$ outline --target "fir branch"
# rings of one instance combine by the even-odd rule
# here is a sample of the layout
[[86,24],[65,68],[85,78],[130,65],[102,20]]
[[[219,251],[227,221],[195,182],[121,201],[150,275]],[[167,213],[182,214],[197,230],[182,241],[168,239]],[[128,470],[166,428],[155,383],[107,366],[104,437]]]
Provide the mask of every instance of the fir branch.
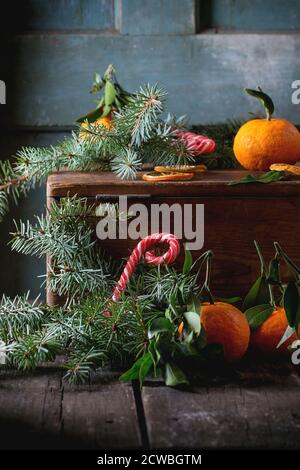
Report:
[[27,176],[22,176],[18,175],[12,166],[11,162],[8,160],[6,161],[0,162],[0,221],[3,219],[4,215],[8,212],[9,208],[9,196],[13,196],[12,197],[15,203],[17,203],[20,193],[23,187],[23,192],[26,193],[24,185],[27,180]]
[[142,264],[135,277],[132,278],[129,290],[132,296],[134,292],[139,292],[139,299],[151,301],[155,305],[166,308],[172,295],[180,296],[184,304],[192,295],[196,295],[200,293],[199,278],[199,271],[191,272],[185,274],[177,271],[173,266],[160,266],[145,270]]
[[79,251],[88,250],[95,244],[95,241],[91,241],[92,230],[83,225],[77,226],[77,230],[72,233],[61,224],[53,222],[51,217],[36,216],[37,223],[33,225],[28,221],[25,223],[20,220],[19,224],[15,223],[16,231],[11,233],[13,239],[9,242],[11,245],[11,249],[20,253],[28,255],[33,255],[40,257],[47,255],[51,256],[55,259],[59,259],[63,262],[70,263],[76,258]]
[[81,297],[98,288],[107,287],[112,283],[112,273],[119,271],[112,261],[99,247],[94,237],[94,232],[87,218],[94,214],[95,207],[88,205],[86,198],[66,197],[61,200],[59,204],[54,203],[46,217],[36,217],[37,223],[32,225],[29,221],[16,224],[16,229],[10,242],[12,249],[20,253],[41,257],[46,255],[51,258],[51,266],[48,278],[48,286],[53,292],[67,296],[68,302],[72,302],[76,296]]
[[124,107],[116,116],[113,122],[119,135],[129,136],[131,145],[139,146],[150,138],[157,124],[159,116],[163,110],[163,103],[166,92],[156,85],[152,86],[148,85],[143,88],[141,87],[129,104]]
[[52,221],[58,221],[62,222],[67,220],[68,218],[71,223],[72,218],[76,225],[84,219],[86,219],[95,215],[95,211],[96,209],[95,204],[89,204],[87,198],[75,195],[62,198],[61,197],[59,202],[54,200],[51,205],[51,210],[48,212],[50,216]]
[[171,127],[166,124],[160,124],[155,131],[150,139],[142,145],[140,150],[143,162],[150,162],[157,165],[180,165],[195,164],[195,158],[192,153],[187,150],[183,142],[175,138],[175,134]]
[[142,162],[138,155],[134,150],[130,149],[124,149],[126,150],[117,157],[112,160],[111,166],[112,170],[116,173],[116,175],[123,179],[135,179],[136,177],[137,171],[141,169]]
[[62,349],[62,345],[55,334],[56,333],[51,333],[45,329],[37,332],[31,335],[24,336],[14,347],[8,355],[8,361],[19,369],[26,370],[33,369],[43,362],[49,361],[53,361],[55,357]]
[[73,266],[71,267],[63,265],[55,265],[54,267],[50,267],[50,272],[47,277],[47,287],[53,292],[61,296],[67,296],[66,304],[73,303],[74,299],[79,298],[87,293],[92,292],[98,288],[107,287],[111,282],[110,272],[105,271],[99,262],[98,268],[89,267],[85,268],[81,266]]
[[29,292],[23,296],[16,296],[13,300],[4,295],[1,300],[0,305],[0,338],[6,343],[16,340],[24,334],[28,334],[41,326],[48,314],[38,301],[38,298],[31,302],[29,300]]
[[64,377],[66,379],[71,383],[76,384],[82,384],[87,382],[89,378],[91,371],[103,364],[103,352],[96,349],[97,348],[92,347],[86,351],[78,350],[73,352],[68,361],[65,363],[64,368],[68,369]]

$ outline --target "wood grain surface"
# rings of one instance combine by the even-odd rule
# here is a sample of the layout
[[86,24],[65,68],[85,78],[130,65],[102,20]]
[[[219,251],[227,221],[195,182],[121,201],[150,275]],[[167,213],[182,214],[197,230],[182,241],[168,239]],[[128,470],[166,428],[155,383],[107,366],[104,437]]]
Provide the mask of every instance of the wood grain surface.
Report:
[[1,436],[0,449],[11,448],[87,448],[101,449],[110,448],[136,448],[141,446],[141,438],[133,389],[131,384],[122,384],[110,373],[99,373],[87,386],[71,386],[62,380],[63,372],[55,367],[46,367],[29,374],[24,374],[13,371],[0,370],[0,428]]
[[[242,170],[225,170],[221,171],[210,171],[203,177],[187,182],[152,183],[142,181],[140,176],[136,181],[122,181],[110,173],[75,173],[65,172],[53,174],[49,177],[47,187],[48,199],[75,194],[88,197],[91,203],[99,203],[101,196],[107,196],[109,200],[119,195],[131,195],[128,205],[138,202],[145,204],[149,211],[148,229],[152,233],[150,219],[152,205],[165,203],[171,206],[178,202],[182,208],[182,222],[185,204],[192,204],[194,217],[196,204],[204,204],[204,248],[193,251],[194,260],[204,250],[211,249],[214,253],[212,272],[212,288],[217,296],[244,296],[259,274],[259,264],[253,242],[256,239],[261,245],[266,260],[270,260],[274,253],[273,242],[278,241],[296,262],[300,263],[299,243],[300,229],[296,221],[300,219],[300,180],[296,178],[267,185],[261,184],[228,186],[228,182],[245,176],[246,172]],[[116,259],[126,258],[138,241],[128,238],[124,240],[99,240],[99,244]],[[159,226],[160,230],[173,232],[175,215],[171,214],[170,230],[164,228],[161,221]],[[180,266],[183,260],[183,250],[177,261]],[[51,304],[56,301],[50,293],[48,300]],[[187,241],[183,231],[182,242]],[[99,219],[95,217],[95,226]],[[283,270],[283,277],[288,274]]]
[[159,380],[148,381],[142,391],[138,384],[121,384],[117,378],[118,374],[104,371],[95,374],[88,385],[71,386],[62,381],[62,372],[57,365],[42,367],[35,372],[24,373],[8,370],[0,370],[0,449],[96,449],[100,450],[137,448],[142,449],[222,449],[227,448],[250,449],[300,448],[299,433],[300,420],[299,405],[299,390],[300,382],[299,371],[287,362],[265,363],[261,359],[239,366],[236,371],[226,370],[202,375],[187,389],[173,389],[165,387]]

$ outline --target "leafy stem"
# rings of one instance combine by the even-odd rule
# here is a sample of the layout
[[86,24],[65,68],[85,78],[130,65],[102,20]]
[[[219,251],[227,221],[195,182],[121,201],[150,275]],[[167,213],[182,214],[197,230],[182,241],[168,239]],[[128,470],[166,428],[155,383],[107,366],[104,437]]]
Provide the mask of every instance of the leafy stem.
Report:
[[285,262],[289,268],[291,268],[294,273],[298,276],[300,276],[300,269],[288,255],[287,255],[278,242],[274,242],[274,246],[276,251],[276,254],[282,258]]
[[246,88],[245,92],[251,96],[255,97],[260,100],[263,106],[266,113],[266,117],[270,122],[271,118],[271,117],[274,112],[274,104],[272,100],[269,95],[268,95],[262,91],[261,87],[257,87],[257,90],[250,89]]
[[213,255],[213,252],[210,250],[205,253],[205,254],[203,262],[207,263],[206,264],[206,266],[205,279],[199,294],[205,293],[208,297],[209,302],[214,305],[214,299],[211,292],[210,287],[211,268],[211,264]]

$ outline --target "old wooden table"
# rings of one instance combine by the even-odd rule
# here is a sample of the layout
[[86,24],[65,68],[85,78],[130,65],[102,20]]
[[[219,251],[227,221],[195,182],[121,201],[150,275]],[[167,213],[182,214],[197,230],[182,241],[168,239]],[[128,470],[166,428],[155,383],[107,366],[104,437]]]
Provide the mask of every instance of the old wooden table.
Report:
[[[63,372],[56,366],[41,368],[34,373],[26,374],[0,369],[0,448],[94,448],[98,449],[151,448],[300,448],[299,430],[300,426],[299,392],[300,380],[299,371],[289,362],[261,363],[261,359],[252,359],[240,366],[239,370],[201,376],[189,390],[170,389],[155,381],[147,382],[141,392],[138,384],[124,384],[119,382],[116,373],[100,373],[91,378],[90,384],[83,386],[70,386],[62,380]],[[196,179],[190,183],[149,184],[139,179],[133,182],[122,181],[110,174],[61,172],[50,176],[48,180],[48,204],[68,194],[76,194],[87,197],[93,202],[100,200],[96,196],[149,194],[151,201],[183,202],[184,198],[205,204],[205,248],[214,250],[216,256],[214,276],[216,287],[229,287],[235,295],[239,286],[242,292],[257,276],[258,264],[253,244],[253,238],[260,240],[267,258],[273,255],[272,240],[279,240],[291,256],[297,260],[299,255],[298,226],[294,223],[299,219],[300,179],[279,182],[271,185],[228,186],[228,182],[246,174],[240,171],[210,171],[205,179]],[[124,256],[128,255],[128,243],[123,245],[118,241],[110,251]],[[224,279],[231,280],[224,284]]]
[[237,371],[218,375],[204,376],[188,390],[169,389],[158,382],[148,382],[141,391],[137,384],[124,384],[119,382],[116,374],[103,372],[94,376],[87,386],[71,386],[62,381],[62,371],[55,366],[40,369],[34,373],[26,374],[5,370],[0,371],[0,448],[24,448],[79,449],[83,448],[110,449],[149,448],[153,449],[170,448],[296,448],[300,448],[299,431],[300,425],[299,392],[300,381],[299,370],[287,362],[274,364],[268,363],[258,366],[251,360]]

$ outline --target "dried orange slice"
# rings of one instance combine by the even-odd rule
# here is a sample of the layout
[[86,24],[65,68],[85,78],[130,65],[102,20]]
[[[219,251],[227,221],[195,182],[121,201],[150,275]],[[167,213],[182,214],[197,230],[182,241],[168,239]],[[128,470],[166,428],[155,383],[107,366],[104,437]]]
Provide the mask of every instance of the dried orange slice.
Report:
[[167,166],[156,166],[154,167],[154,171],[158,172],[169,173],[194,173],[203,172],[207,170],[207,168],[204,164],[200,164],[198,165],[187,165]]
[[300,167],[294,165],[282,163],[277,163],[279,164],[273,164],[270,166],[270,170],[282,171],[286,171],[295,174],[300,175]]
[[159,173],[155,171],[151,172],[148,172],[143,174],[142,178],[146,181],[174,181],[189,180],[193,178],[194,177],[194,173],[163,173]]

